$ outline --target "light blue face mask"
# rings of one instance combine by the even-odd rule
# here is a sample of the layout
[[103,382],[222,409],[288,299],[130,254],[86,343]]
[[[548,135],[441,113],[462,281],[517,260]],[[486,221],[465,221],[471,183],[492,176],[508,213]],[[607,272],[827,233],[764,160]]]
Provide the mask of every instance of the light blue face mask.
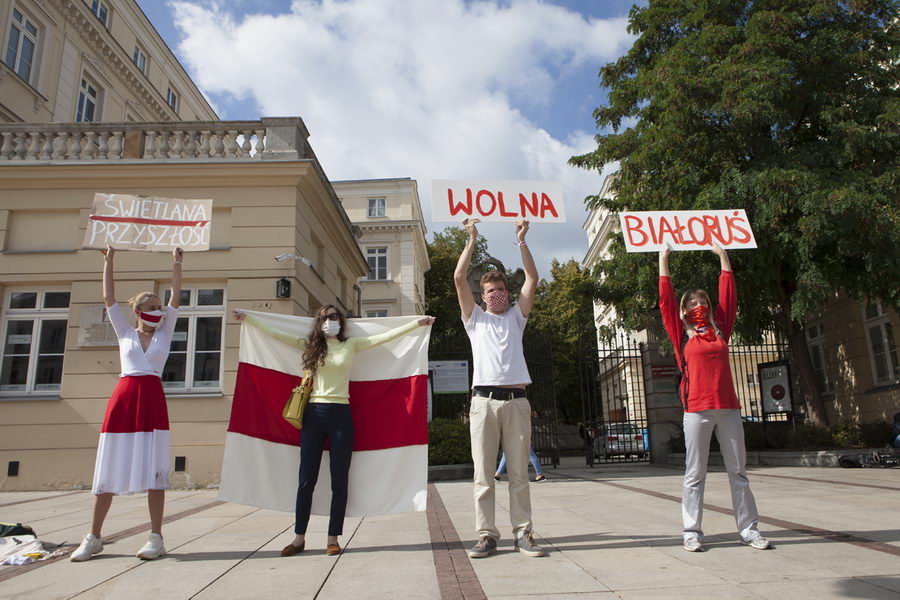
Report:
[[322,325],[321,328],[324,334],[329,337],[338,335],[341,330],[341,326],[339,321],[326,320]]

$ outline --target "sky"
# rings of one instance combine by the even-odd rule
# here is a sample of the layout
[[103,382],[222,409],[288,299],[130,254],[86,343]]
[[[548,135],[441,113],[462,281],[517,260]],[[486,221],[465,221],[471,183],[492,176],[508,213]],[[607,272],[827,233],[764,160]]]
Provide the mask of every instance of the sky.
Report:
[[[551,259],[581,261],[587,250],[587,238],[581,227],[587,215],[583,201],[586,195],[597,193],[612,164],[599,173],[568,166],[568,157],[594,149],[597,130],[591,112],[607,98],[599,85],[598,70],[627,51],[634,39],[626,30],[631,0],[137,0],[140,6],[223,120],[255,120],[265,116],[301,116],[310,132],[310,143],[330,180],[409,177],[417,180],[429,241],[434,233],[454,224],[431,222],[431,179],[546,180],[562,182],[567,222],[562,224],[532,223],[527,239],[541,277],[549,278]],[[522,266],[511,223],[480,224],[490,253],[510,268]]]

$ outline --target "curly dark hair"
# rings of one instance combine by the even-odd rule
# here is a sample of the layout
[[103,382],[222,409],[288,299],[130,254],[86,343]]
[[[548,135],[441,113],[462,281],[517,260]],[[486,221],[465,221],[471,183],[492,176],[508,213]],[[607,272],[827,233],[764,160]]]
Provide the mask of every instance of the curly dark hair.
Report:
[[315,374],[319,366],[323,365],[328,352],[327,339],[322,329],[322,325],[327,319],[326,315],[332,308],[338,315],[341,329],[336,338],[343,343],[347,338],[345,334],[346,326],[346,320],[344,315],[336,306],[328,304],[322,307],[317,311],[312,330],[307,339],[306,348],[302,356],[303,367],[312,373]]

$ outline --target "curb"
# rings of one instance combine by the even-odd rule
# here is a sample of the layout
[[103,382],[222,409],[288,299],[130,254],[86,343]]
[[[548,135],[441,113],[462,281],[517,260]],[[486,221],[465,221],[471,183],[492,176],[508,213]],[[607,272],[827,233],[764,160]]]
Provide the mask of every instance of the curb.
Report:
[[[840,456],[849,455],[870,454],[884,449],[871,449],[858,448],[854,449],[827,450],[823,451],[752,451],[746,453],[746,465],[751,466],[783,466],[808,467],[839,468],[838,460]],[[668,465],[683,466],[685,461],[685,453],[670,453],[667,458]],[[720,453],[711,453],[709,455],[708,465],[724,466],[724,462]]]
[[456,465],[436,465],[428,467],[428,482],[462,480],[472,480],[474,476],[474,468],[472,464],[458,464]]

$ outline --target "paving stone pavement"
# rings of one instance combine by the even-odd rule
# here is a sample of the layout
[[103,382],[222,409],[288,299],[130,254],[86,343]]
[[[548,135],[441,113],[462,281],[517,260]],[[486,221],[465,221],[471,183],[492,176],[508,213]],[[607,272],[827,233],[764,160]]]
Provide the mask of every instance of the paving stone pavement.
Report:
[[[163,532],[168,555],[154,562],[134,558],[148,534],[146,495],[116,498],[104,529],[105,551],[86,563],[71,563],[67,557],[20,567],[0,566],[0,599],[164,598],[168,599],[317,598],[460,598],[697,599],[900,598],[900,469],[809,469],[789,467],[753,468],[749,475],[761,514],[760,530],[772,541],[775,549],[759,552],[739,543],[730,511],[730,497],[726,474],[712,471],[707,479],[704,521],[706,553],[687,553],[680,548],[680,471],[643,464],[619,464],[586,468],[579,458],[564,458],[561,468],[547,470],[548,482],[531,485],[535,539],[549,551],[545,558],[530,558],[514,551],[508,522],[506,482],[498,483],[497,524],[503,534],[496,556],[470,560],[464,550],[476,542],[471,481],[445,482],[430,485],[428,512],[345,520],[345,553],[338,557],[324,556],[327,517],[312,517],[305,553],[282,559],[278,551],[292,539],[292,515],[217,501],[215,490],[169,491]],[[43,541],[74,549],[90,525],[91,497],[88,491],[0,493],[0,520],[30,523]]]

